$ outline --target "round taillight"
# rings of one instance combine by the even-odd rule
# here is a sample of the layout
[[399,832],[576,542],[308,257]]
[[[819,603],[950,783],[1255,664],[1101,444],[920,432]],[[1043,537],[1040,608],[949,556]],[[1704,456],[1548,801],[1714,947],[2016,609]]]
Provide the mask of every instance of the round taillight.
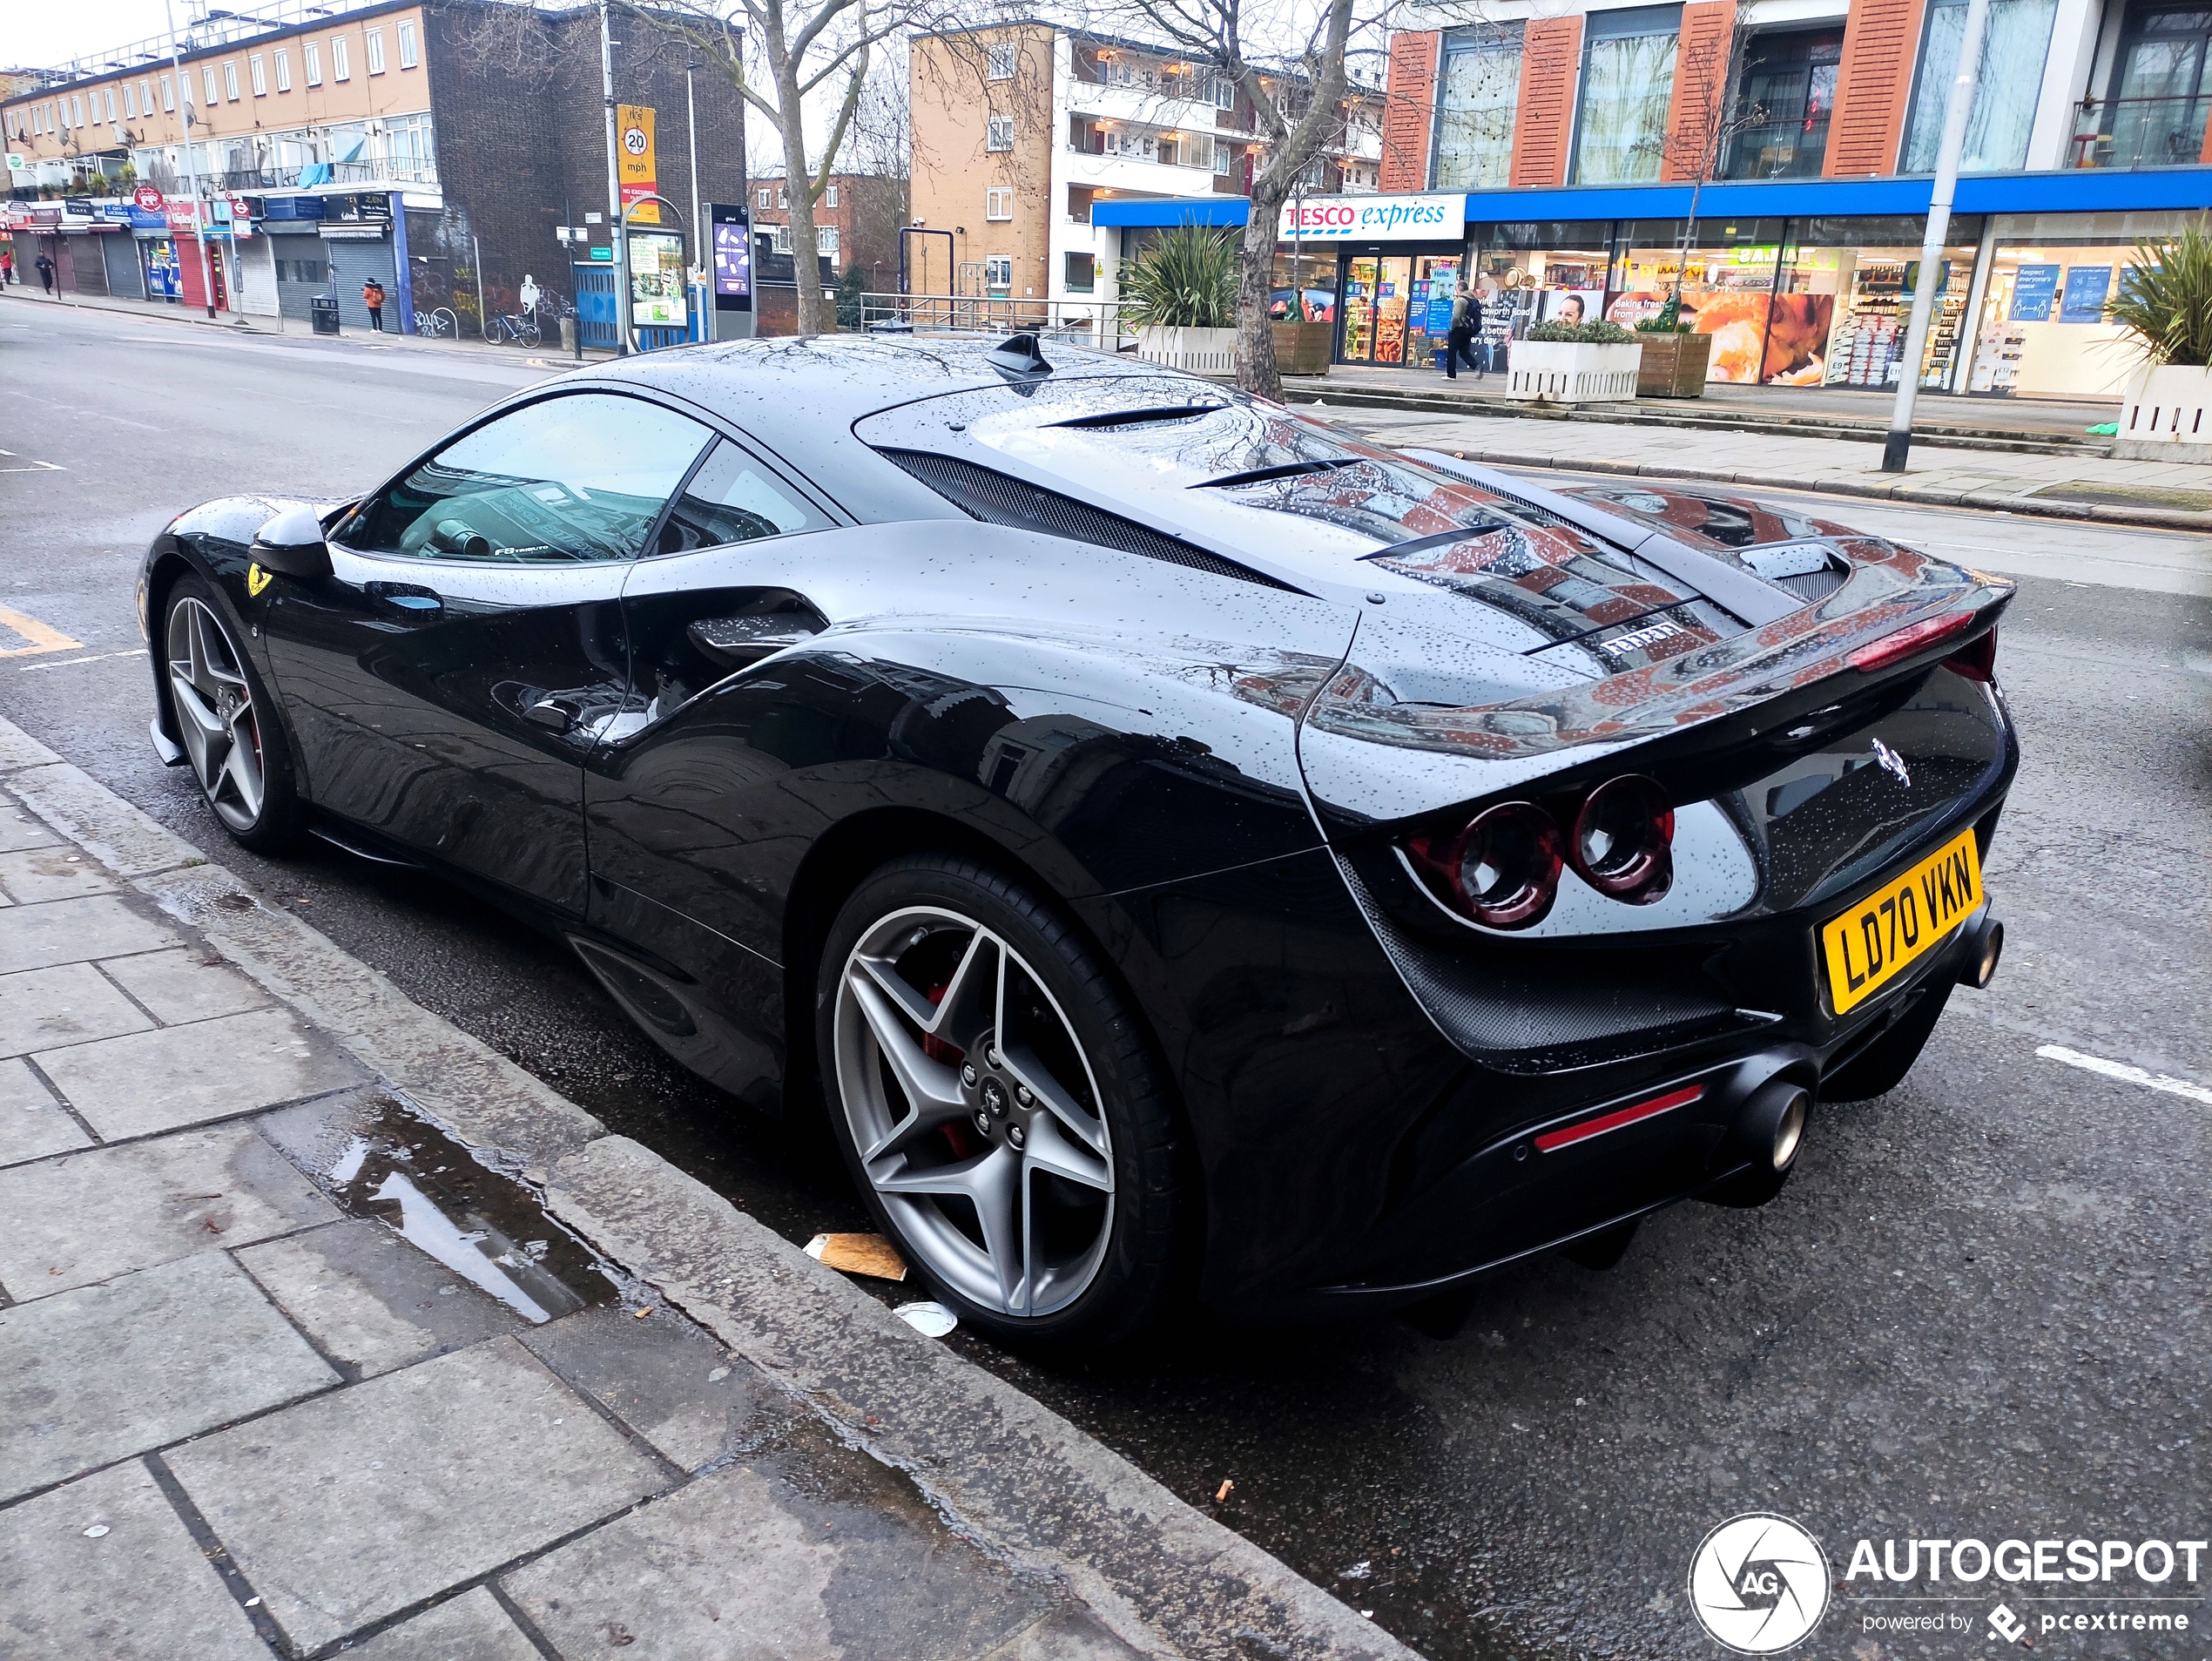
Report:
[[1670,844],[1674,828],[1674,811],[1663,791],[1650,779],[1632,775],[1613,779],[1590,793],[1576,816],[1567,854],[1578,875],[1600,894],[1628,903],[1649,904],[1663,897],[1670,886],[1672,872]]
[[1460,909],[1484,927],[1509,930],[1528,927],[1541,921],[1554,901],[1563,857],[1558,829],[1550,816],[1531,803],[1512,802],[1487,808],[1440,849],[1433,841],[1424,851],[1428,863],[1444,880]]

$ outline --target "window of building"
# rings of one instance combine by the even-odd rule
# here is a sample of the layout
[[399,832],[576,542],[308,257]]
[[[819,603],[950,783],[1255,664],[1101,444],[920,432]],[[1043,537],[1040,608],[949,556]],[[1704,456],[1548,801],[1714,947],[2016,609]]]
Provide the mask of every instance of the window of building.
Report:
[[1740,102],[1745,112],[1762,118],[1736,131],[1722,159],[1719,177],[1729,179],[1810,178],[1821,176],[1839,69],[1843,34],[1838,29],[1764,34],[1754,37],[1746,47]]
[[816,230],[817,253],[835,257],[840,253],[840,228],[834,226],[817,226]]
[[1214,171],[1217,176],[1228,177],[1232,174],[1238,152],[1230,145],[1217,142],[1214,150]]
[[772,207],[772,193],[771,189],[764,187],[758,191],[758,207],[765,211]]
[[250,80],[253,95],[258,98],[266,96],[267,91],[265,61],[260,55],[252,55],[248,59]]
[[987,289],[998,290],[1010,290],[1012,276],[1012,256],[999,254],[987,256],[984,262]]
[[393,118],[388,122],[387,142],[390,165],[395,177],[420,183],[434,182],[436,177],[432,131],[432,118],[428,114]]
[[550,562],[630,559],[640,555],[660,510],[713,436],[690,419],[639,400],[600,393],[549,398],[496,419],[458,440],[375,497],[342,531],[349,545],[369,551],[426,557]]
[[831,184],[826,189],[825,202],[827,208],[835,209],[840,206],[840,187],[834,184]]
[[1440,89],[1436,151],[1435,187],[1443,190],[1496,189],[1508,185],[1523,47],[1518,24],[1506,30],[1489,28],[1448,37]]
[[1070,294],[1090,294],[1096,290],[1096,256],[1092,253],[1068,253],[1064,257],[1065,290]]
[[987,121],[987,150],[993,152],[1010,152],[1014,146],[1015,121],[1012,116],[989,116]]
[[134,84],[125,83],[124,86],[123,111],[125,118],[135,118],[138,112],[137,108],[136,89]]
[[1010,220],[1012,217],[1013,191],[1011,187],[988,187],[987,191],[986,219],[995,221]]
[[277,48],[273,55],[275,90],[280,94],[288,92],[292,88],[288,48]]
[[789,224],[779,224],[771,227],[771,246],[772,253],[788,255],[792,251]]
[[[1960,162],[1962,172],[2015,172],[2024,166],[2056,11],[2056,0],[1991,0],[1978,82]],[[1932,172],[1940,145],[1949,89],[1956,71],[1968,0],[1933,0],[1923,33],[1922,53],[1900,172]]]
[[383,35],[381,29],[369,29],[365,31],[365,57],[368,73],[373,76],[385,73],[385,61]]
[[211,64],[203,66],[203,78],[205,95],[204,104],[211,106],[219,100],[219,91],[217,67]]
[[112,125],[118,118],[115,89],[111,86],[104,89],[103,98],[107,120]]
[[988,49],[987,78],[993,81],[1007,81],[1015,78],[1016,48],[1014,44],[991,44]]
[[[87,125],[82,96],[71,95],[73,124],[80,128]],[[97,117],[97,105],[94,113]]]
[[313,42],[304,42],[302,45],[303,67],[306,84],[311,88],[320,86],[322,82],[320,53],[319,44]]
[[1588,185],[1653,182],[1660,178],[1678,45],[1679,8],[1669,4],[1588,14],[1572,183]]
[[788,211],[789,206],[789,196],[787,186],[779,186],[776,192],[776,205],[779,209]]
[[166,112],[173,112],[175,108],[175,92],[172,76],[164,75],[160,78],[161,95],[161,107]]
[[1233,111],[1237,100],[1237,83],[1231,77],[1216,75],[1212,83],[1212,101],[1217,109]]
[[2193,165],[2201,156],[2212,87],[2212,14],[2201,4],[2182,4],[2174,0],[2141,0],[2126,12],[2106,98],[2086,100],[2077,107],[2076,127],[2067,162],[2071,165],[2129,168],[2148,165]]
[[233,60],[228,60],[223,65],[223,78],[226,98],[230,101],[237,101],[240,96],[237,63]]
[[332,37],[330,41],[332,76],[334,81],[344,82],[350,79],[349,43],[345,36]]
[[401,22],[398,26],[398,44],[399,62],[401,71],[415,68],[419,63],[416,25],[411,22]]

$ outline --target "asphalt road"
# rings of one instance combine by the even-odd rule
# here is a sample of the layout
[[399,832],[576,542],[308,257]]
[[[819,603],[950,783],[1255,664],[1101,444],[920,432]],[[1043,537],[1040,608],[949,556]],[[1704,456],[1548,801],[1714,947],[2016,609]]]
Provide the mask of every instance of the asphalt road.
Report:
[[[1417,1647],[1440,1658],[1714,1655],[1683,1608],[1689,1556],[1709,1528],[1747,1509],[1792,1516],[1826,1543],[1838,1579],[1857,1538],[2202,1538],[2207,1533],[2207,1104],[2038,1057],[2045,1044],[2212,1084],[2212,557],[2181,537],[1821,499],[1815,510],[2023,577],[1999,657],[2027,756],[1987,874],[2011,940],[1996,987],[1956,996],[1919,1070],[1885,1099],[1822,1111],[1791,1186],[1757,1212],[1686,1205],[1655,1219],[1610,1273],[1544,1259],[1497,1277],[1458,1336],[1440,1341],[1396,1320],[1325,1332],[1178,1331],[1113,1362],[1051,1371],[954,1335],[956,1341]],[[557,950],[454,889],[324,851],[274,864],[231,847],[183,773],[158,766],[145,738],[148,692],[130,584],[145,541],[178,507],[234,489],[339,493],[370,485],[442,429],[544,371],[498,354],[262,339],[7,298],[0,315],[0,604],[82,643],[78,650],[0,658],[0,710],[436,1009],[795,1239],[862,1217],[817,1139],[748,1114],[672,1070]],[[1800,1653],[1863,1660],[2003,1651],[1979,1627],[1997,1591],[1951,1586],[1975,1631],[1960,1639],[1863,1637],[1864,1577]],[[2101,1635],[2034,1638],[2040,1654],[2202,1657],[2202,1642]],[[2177,1579],[2168,1602],[2203,1633],[2212,1606]],[[2082,1588],[1999,1589],[2025,1614]]]

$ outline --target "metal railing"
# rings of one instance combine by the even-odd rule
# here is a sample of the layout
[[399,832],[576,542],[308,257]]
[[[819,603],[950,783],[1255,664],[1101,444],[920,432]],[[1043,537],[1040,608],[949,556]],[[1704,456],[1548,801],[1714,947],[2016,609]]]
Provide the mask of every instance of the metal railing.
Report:
[[1035,331],[1045,341],[1109,352],[1133,349],[1137,341],[1133,328],[1122,321],[1120,302],[1077,297],[1056,300],[991,294],[907,294],[865,293],[860,296],[859,327],[863,330],[1005,334]]
[[1811,119],[1763,122],[1743,127],[1733,135],[1720,177],[1733,181],[1775,178],[1815,178],[1822,175],[1831,117],[1824,111]]
[[2076,130],[2071,141],[2070,165],[2076,168],[2114,169],[2195,165],[2202,159],[2208,115],[2212,113],[2212,95],[2084,99],[2077,105]]

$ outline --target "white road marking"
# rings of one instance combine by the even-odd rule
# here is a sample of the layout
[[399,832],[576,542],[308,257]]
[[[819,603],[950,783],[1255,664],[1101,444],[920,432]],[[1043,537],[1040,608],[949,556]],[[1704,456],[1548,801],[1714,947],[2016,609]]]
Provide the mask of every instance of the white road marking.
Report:
[[28,672],[127,657],[143,657],[148,654],[144,647],[125,651],[61,659],[48,662],[23,665],[17,672]]
[[2046,1044],[2037,1049],[2036,1055],[2114,1079],[2179,1096],[2208,1106],[2212,1106],[2212,1089],[2161,1074],[2154,1074],[2142,1068],[2090,1056],[2055,1044]]
[[0,466],[0,472],[22,472],[41,470],[68,470],[58,464],[21,457],[15,452],[0,449],[0,456],[23,463],[17,466]]

